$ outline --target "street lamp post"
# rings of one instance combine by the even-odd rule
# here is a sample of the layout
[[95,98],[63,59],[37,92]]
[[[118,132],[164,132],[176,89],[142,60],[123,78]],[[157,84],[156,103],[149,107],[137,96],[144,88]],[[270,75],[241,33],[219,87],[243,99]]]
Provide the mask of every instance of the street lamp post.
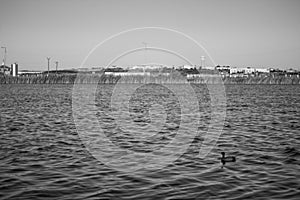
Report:
[[48,68],[47,75],[49,76],[50,62],[51,57],[47,57],[48,63]]
[[6,57],[7,51],[7,47],[0,47],[4,49],[4,56],[3,61],[5,67],[6,65]]
[[56,63],[56,74],[57,76],[58,65],[58,61],[54,62]]

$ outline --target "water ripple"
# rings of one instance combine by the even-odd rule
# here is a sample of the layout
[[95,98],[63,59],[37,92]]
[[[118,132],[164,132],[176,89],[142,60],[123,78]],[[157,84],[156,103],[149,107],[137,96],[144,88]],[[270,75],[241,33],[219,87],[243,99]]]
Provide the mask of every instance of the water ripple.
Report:
[[[299,173],[300,167],[300,137],[299,133],[300,87],[279,85],[226,85],[227,100],[227,114],[223,132],[212,152],[204,160],[197,157],[204,136],[208,128],[211,115],[210,98],[206,86],[192,85],[199,99],[200,116],[198,128],[199,132],[187,151],[178,159],[164,168],[154,171],[127,173],[114,170],[97,160],[88,152],[76,131],[72,115],[72,86],[64,85],[1,85],[0,102],[0,199],[7,199],[266,199],[298,199],[300,195]],[[175,95],[161,87],[141,87],[130,99],[129,116],[115,115],[118,110],[109,106],[113,85],[103,85],[98,87],[96,101],[98,122],[102,125],[106,135],[116,146],[132,151],[150,153],[168,144],[176,135],[181,123],[181,107]],[[237,163],[227,163],[222,169],[219,159],[221,150],[237,157]],[[190,130],[187,124],[183,129]],[[131,85],[125,85],[123,91]],[[120,103],[124,103],[121,96]],[[124,120],[122,124],[117,120]]]

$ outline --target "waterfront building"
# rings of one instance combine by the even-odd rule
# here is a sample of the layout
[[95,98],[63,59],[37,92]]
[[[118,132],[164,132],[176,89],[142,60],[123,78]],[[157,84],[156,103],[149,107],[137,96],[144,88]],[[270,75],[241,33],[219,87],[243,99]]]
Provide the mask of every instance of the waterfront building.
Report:
[[257,68],[256,67],[255,72],[260,73],[270,73],[270,69],[261,68]]
[[18,76],[37,76],[42,74],[42,71],[38,71],[28,70],[22,70],[18,71]]
[[11,71],[10,75],[14,76],[18,76],[18,65],[19,64],[15,63],[11,65]]
[[189,65],[183,65],[183,69],[191,69],[195,68],[195,66]]
[[11,71],[11,68],[3,64],[0,66],[0,74],[5,75],[10,75]]
[[250,67],[245,67],[247,68],[242,69],[243,73],[249,75],[250,74],[254,74],[255,73],[255,69]]
[[120,76],[150,76],[151,73],[149,72],[105,72],[105,75]]

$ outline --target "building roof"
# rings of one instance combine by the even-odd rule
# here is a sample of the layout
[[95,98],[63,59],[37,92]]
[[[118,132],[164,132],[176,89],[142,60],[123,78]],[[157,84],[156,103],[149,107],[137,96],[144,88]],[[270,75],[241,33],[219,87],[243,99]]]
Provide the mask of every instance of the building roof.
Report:
[[9,69],[10,71],[11,68],[7,66],[3,65],[0,65],[0,68],[3,69]]

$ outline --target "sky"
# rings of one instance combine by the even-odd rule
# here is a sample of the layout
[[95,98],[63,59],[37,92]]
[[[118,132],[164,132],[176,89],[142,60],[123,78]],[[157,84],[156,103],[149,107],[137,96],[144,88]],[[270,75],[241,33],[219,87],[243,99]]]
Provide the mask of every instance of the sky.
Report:
[[[210,0],[206,1],[194,0],[83,0],[0,0],[0,45],[7,48],[7,54],[6,65],[17,62],[20,69],[41,70],[47,70],[47,57],[51,57],[50,64],[52,70],[55,65],[55,61],[59,61],[59,68],[73,68],[99,66],[111,64],[122,65],[131,65],[149,63],[154,63],[170,65],[193,64],[200,65],[201,56],[205,56],[207,65],[228,65],[237,67],[276,68],[286,69],[291,68],[300,70],[300,0]],[[101,44],[105,40],[114,35],[127,30],[131,30],[112,38]],[[156,28],[136,29],[144,27],[161,27],[160,29]],[[2,60],[4,53],[3,47],[0,54]],[[146,50],[142,47],[154,47]],[[200,47],[195,42],[199,43]]]

